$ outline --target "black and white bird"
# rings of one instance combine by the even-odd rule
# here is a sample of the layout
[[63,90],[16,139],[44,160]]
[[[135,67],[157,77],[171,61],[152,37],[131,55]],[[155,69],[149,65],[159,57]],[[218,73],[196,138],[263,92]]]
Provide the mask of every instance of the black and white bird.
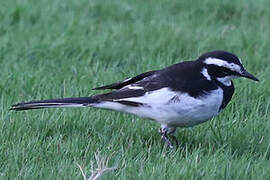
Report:
[[257,78],[245,70],[240,59],[235,55],[231,53],[223,51],[213,51],[201,55],[197,60],[182,62],[170,66],[163,69],[146,72],[139,75],[120,82],[96,88],[94,90],[114,89],[113,91],[105,94],[99,94],[89,97],[67,98],[25,102],[13,105],[10,109],[15,111],[46,108],[71,107],[91,107],[107,109],[134,114],[139,117],[152,120],[161,124],[160,133],[163,140],[172,148],[173,146],[168,136],[173,137],[175,131],[177,127],[190,127],[204,122],[219,114],[220,111],[225,108],[233,96],[234,90],[234,86],[232,80],[236,78],[243,77],[248,78],[252,80],[259,81]]

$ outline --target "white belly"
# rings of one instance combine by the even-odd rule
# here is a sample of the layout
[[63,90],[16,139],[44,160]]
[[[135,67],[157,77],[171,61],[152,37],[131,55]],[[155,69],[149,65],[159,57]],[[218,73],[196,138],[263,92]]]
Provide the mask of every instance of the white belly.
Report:
[[167,88],[164,88],[159,90],[146,94],[142,97],[127,98],[122,100],[138,102],[145,104],[145,106],[135,107],[126,107],[128,106],[117,103],[111,102],[105,102],[95,107],[99,107],[106,108],[131,113],[141,117],[151,119],[160,123],[164,125],[180,127],[187,127],[202,123],[208,120],[219,113],[219,109],[222,103],[223,97],[223,92],[221,88],[214,90],[207,94],[198,98],[194,98],[190,96],[186,93],[179,93],[172,91]]
[[129,98],[126,100],[131,100],[142,103],[149,104],[149,108],[133,109],[131,113],[135,114],[139,116],[152,119],[161,123],[162,124],[166,124],[170,126],[175,126],[184,127],[193,126],[197,124],[202,123],[208,120],[219,113],[219,109],[222,103],[223,97],[223,92],[220,88],[216,90],[211,91],[211,93],[205,95],[197,99],[190,96],[186,93],[177,94],[176,92],[170,91],[166,88],[162,89],[147,95],[143,98]]

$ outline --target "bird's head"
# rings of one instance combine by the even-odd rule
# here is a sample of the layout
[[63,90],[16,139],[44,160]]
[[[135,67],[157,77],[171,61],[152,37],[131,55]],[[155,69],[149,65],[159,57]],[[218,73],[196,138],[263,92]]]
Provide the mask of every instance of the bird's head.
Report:
[[248,78],[255,81],[259,81],[255,76],[245,70],[240,59],[235,55],[231,53],[223,51],[214,51],[203,54],[199,58],[199,59],[202,63],[203,64],[202,73],[208,80],[216,80],[227,86],[231,86],[231,80],[235,78],[243,77]]

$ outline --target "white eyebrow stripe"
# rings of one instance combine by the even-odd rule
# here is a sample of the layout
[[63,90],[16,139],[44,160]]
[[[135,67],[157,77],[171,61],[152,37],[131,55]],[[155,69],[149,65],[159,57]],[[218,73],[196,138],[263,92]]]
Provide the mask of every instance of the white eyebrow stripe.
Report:
[[223,60],[216,58],[207,58],[204,62],[205,64],[209,64],[209,65],[211,64],[216,65],[221,67],[225,67],[233,71],[237,71],[235,72],[241,73],[241,67],[238,65],[233,63],[229,63]]

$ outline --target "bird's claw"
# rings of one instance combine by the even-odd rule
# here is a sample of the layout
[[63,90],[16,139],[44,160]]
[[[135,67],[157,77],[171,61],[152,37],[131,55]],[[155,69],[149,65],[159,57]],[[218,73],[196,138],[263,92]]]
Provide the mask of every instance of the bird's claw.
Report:
[[[168,135],[168,128],[160,128],[159,132],[160,132],[161,137],[165,142],[166,144],[167,142],[167,148],[171,149],[175,148],[174,147],[170,141]],[[178,142],[175,136],[171,136],[176,143],[176,145],[177,147],[179,143]]]

